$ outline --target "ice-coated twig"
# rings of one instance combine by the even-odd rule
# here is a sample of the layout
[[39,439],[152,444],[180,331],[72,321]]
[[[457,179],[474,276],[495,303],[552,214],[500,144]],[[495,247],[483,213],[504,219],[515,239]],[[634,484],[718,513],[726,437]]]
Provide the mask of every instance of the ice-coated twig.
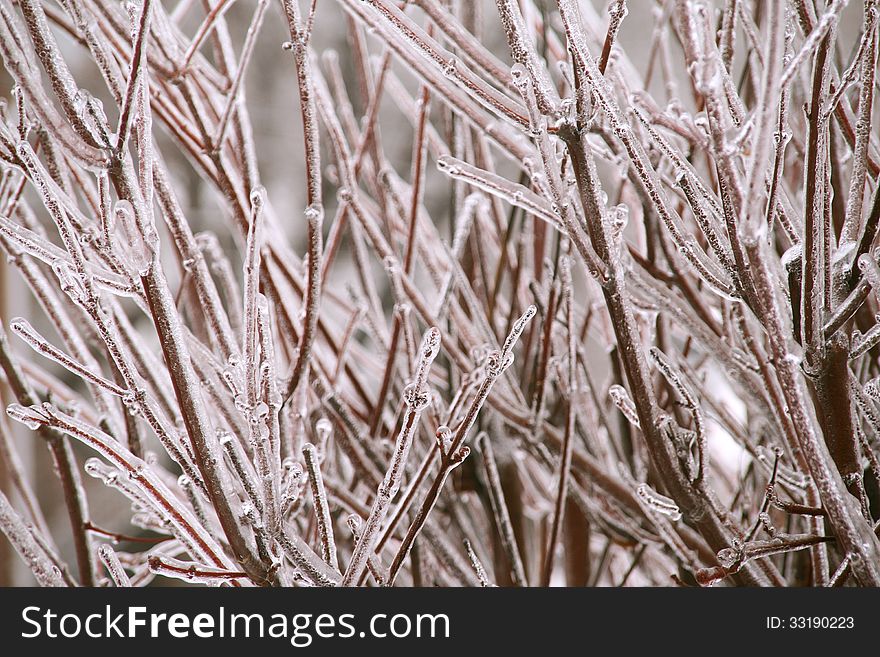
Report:
[[871,140],[872,111],[873,103],[878,42],[877,16],[880,11],[876,4],[866,5],[865,32],[864,38],[869,44],[862,56],[860,74],[859,112],[855,128],[855,142],[852,155],[853,164],[847,197],[843,231],[841,237],[841,242],[854,240],[861,236],[863,225],[862,214],[868,165],[869,148]]
[[312,347],[314,342],[317,325],[321,292],[321,262],[323,251],[322,238],[323,208],[320,203],[310,205],[305,212],[308,228],[309,251],[308,256],[308,277],[305,303],[306,307],[306,313],[303,331],[297,353],[297,358],[286,386],[285,399],[289,398],[295,391],[302,380],[307,376]]
[[[378,555],[374,553],[369,556],[367,563],[367,567],[371,575],[379,586],[385,586],[387,569],[382,566]],[[362,534],[363,520],[358,514],[351,514],[347,520],[347,524],[356,542],[360,542],[362,538]]]
[[685,406],[691,413],[693,417],[695,431],[697,435],[698,467],[695,479],[695,484],[699,484],[705,477],[705,471],[708,453],[704,422],[699,402],[694,392],[678,370],[661,350],[655,347],[650,350],[652,360],[665,379],[676,391]]
[[[93,553],[89,537],[84,528],[89,519],[89,511],[75,459],[69,444],[59,432],[47,427],[38,427],[37,432],[48,444],[54,460],[56,473],[62,485],[64,501],[72,531],[79,576],[82,584],[91,585],[94,581]],[[0,365],[5,375],[6,381],[20,405],[35,405],[38,401],[35,392],[24,376],[17,362],[12,355],[2,322],[0,322]]]
[[116,132],[116,140],[114,150],[121,155],[126,148],[135,111],[136,97],[139,92],[141,78],[145,75],[148,37],[150,28],[152,9],[152,0],[144,0],[141,6],[133,41],[133,52],[130,64],[130,68],[119,121]]
[[635,406],[626,389],[619,385],[615,384],[610,387],[608,392],[609,396],[614,404],[618,409],[631,424],[637,428],[640,428],[640,421]]
[[217,22],[224,14],[234,2],[231,0],[217,0],[217,3],[210,10],[200,25],[190,43],[188,48],[181,61],[179,68],[183,71],[188,68],[195,54],[199,49],[203,43],[205,38],[209,35],[214,28]]
[[558,95],[550,80],[547,72],[539,58],[531,37],[527,30],[526,25],[519,7],[513,0],[496,0],[496,4],[507,39],[513,61],[522,66],[527,70],[536,95],[538,106],[542,113],[551,116],[556,114],[559,102]]
[[100,545],[97,550],[99,558],[106,568],[113,582],[116,587],[131,587],[132,585],[129,577],[120,561],[118,556],[111,546],[105,543]]
[[82,442],[104,456],[117,468],[126,473],[147,501],[166,517],[175,528],[190,539],[204,558],[222,566],[229,564],[227,558],[213,538],[193,520],[189,513],[174,503],[175,496],[159,478],[149,470],[141,459],[134,457],[108,435],[46,404],[41,407],[29,407],[13,404],[6,410],[10,416],[30,427],[45,425],[61,431]]
[[31,570],[40,586],[64,587],[68,585],[64,579],[61,572],[38,542],[33,534],[34,530],[30,528],[10,504],[4,493],[0,490],[0,529],[6,536],[15,549]]
[[381,527],[389,508],[401,485],[408,454],[421,416],[429,401],[429,392],[426,387],[429,370],[440,349],[441,336],[438,328],[431,328],[426,333],[419,348],[418,357],[413,380],[404,391],[404,401],[406,408],[402,425],[392,457],[391,464],[377,491],[373,506],[364,524],[361,538],[356,545],[342,581],[342,586],[352,586],[358,582],[366,565],[368,557],[373,553]]
[[259,187],[251,193],[251,217],[247,236],[245,261],[243,265],[244,273],[244,286],[243,315],[245,323],[242,350],[244,360],[246,404],[252,414],[256,411],[259,377],[259,361],[257,325],[257,300],[263,241],[263,229],[265,206],[267,202],[265,189]]
[[34,351],[48,358],[83,378],[105,389],[118,397],[125,397],[128,392],[102,376],[93,372],[83,365],[79,363],[51,344],[42,336],[24,318],[15,318],[10,321],[9,328],[24,340]]
[[465,539],[464,543],[470,561],[473,568],[483,587],[490,587],[495,586],[489,582],[484,566],[476,554],[469,540]]
[[799,50],[792,58],[783,72],[780,81],[782,87],[787,86],[804,60],[816,51],[817,45],[837,23],[841,12],[848,4],[849,0],[831,0],[825,12],[820,18],[816,26],[812,29]]
[[240,100],[239,92],[258,36],[268,2],[268,0],[259,0],[247,33],[236,73],[228,93],[225,107],[222,113],[211,141],[213,147],[218,149],[222,146],[229,123],[230,118],[236,105]]
[[542,575],[542,586],[550,586],[556,549],[565,515],[566,504],[569,493],[569,485],[575,428],[577,417],[576,402],[578,394],[578,386],[577,367],[578,363],[573,289],[570,258],[565,256],[560,263],[560,276],[567,328],[568,378],[567,382],[568,392],[566,422],[559,468],[558,485],[545,560]]
[[323,586],[336,586],[340,580],[340,575],[328,565],[297,535],[282,528],[277,537],[278,542],[284,553],[294,566],[298,568],[304,575],[316,585]]
[[[393,583],[416,538],[423,527],[441,492],[446,479],[452,470],[459,466],[467,457],[471,451],[464,443],[492,387],[499,377],[509,368],[513,361],[513,348],[528,324],[538,311],[532,304],[515,322],[500,351],[494,351],[489,354],[484,365],[485,371],[482,381],[466,414],[458,426],[454,434],[447,436],[438,429],[438,452],[441,458],[440,471],[426,495],[389,569],[389,584]],[[431,460],[426,460],[421,470],[423,474],[431,464]]]
[[251,466],[243,454],[243,450],[236,438],[227,432],[222,432],[218,437],[217,441],[221,448],[230,460],[234,472],[251,502],[259,511],[263,514],[263,502],[259,492]]
[[598,64],[599,71],[604,75],[611,55],[611,51],[620,29],[622,23],[628,14],[628,9],[626,4],[626,0],[615,0],[608,6],[609,21],[606,34]]
[[482,456],[490,500],[499,533],[501,537],[511,568],[511,573],[515,585],[522,587],[529,586],[519,549],[513,529],[498,470],[490,440],[486,434],[482,433],[477,438],[477,446]]
[[185,581],[215,586],[235,580],[247,580],[246,573],[222,569],[198,563],[182,561],[169,556],[156,554],[149,556],[148,561],[150,571],[156,574]]
[[321,544],[321,555],[324,561],[333,569],[338,570],[337,552],[333,528],[333,522],[330,512],[330,508],[321,471],[318,451],[314,444],[308,443],[303,446],[302,451],[308,474],[317,524],[319,537]]
[[438,169],[453,178],[464,181],[523,209],[546,222],[561,232],[565,231],[558,218],[547,201],[522,185],[510,182],[506,179],[490,172],[485,171],[450,156],[442,156],[437,162]]
[[670,518],[674,521],[681,519],[681,513],[677,505],[669,498],[657,492],[645,483],[639,485],[636,491],[640,499],[644,501],[646,505],[655,511]]

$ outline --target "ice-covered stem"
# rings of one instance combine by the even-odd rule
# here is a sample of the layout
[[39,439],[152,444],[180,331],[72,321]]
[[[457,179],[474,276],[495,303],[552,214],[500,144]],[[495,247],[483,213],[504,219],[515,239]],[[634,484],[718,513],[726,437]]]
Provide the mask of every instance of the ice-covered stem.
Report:
[[559,268],[563,300],[565,311],[567,338],[568,373],[567,386],[568,390],[566,422],[560,460],[558,485],[541,582],[542,586],[549,586],[552,574],[556,548],[559,539],[567,505],[573,448],[573,442],[577,417],[578,380],[577,373],[578,360],[577,347],[577,335],[574,322],[575,318],[571,259],[566,255],[561,261]]
[[675,390],[684,406],[693,415],[694,429],[697,439],[697,447],[698,457],[697,470],[694,480],[694,485],[700,485],[705,478],[705,472],[707,456],[707,442],[703,417],[697,396],[678,369],[659,348],[652,347],[650,351],[651,358],[655,365],[669,385]]
[[543,324],[541,333],[538,365],[535,377],[534,393],[531,405],[535,426],[540,426],[544,416],[548,373],[552,356],[553,328],[557,312],[560,294],[559,282],[554,280],[550,287],[545,308],[543,314]]
[[247,32],[245,41],[234,79],[227,95],[227,100],[210,145],[216,149],[221,149],[229,123],[230,118],[241,98],[239,93],[260,29],[268,2],[268,0],[259,0],[250,25]]
[[308,378],[308,368],[317,329],[321,294],[321,286],[323,247],[322,229],[323,221],[323,206],[318,202],[307,207],[304,213],[308,224],[307,236],[308,242],[308,270],[305,295],[305,314],[303,330],[298,346],[296,360],[286,386],[284,400],[289,399],[297,389],[301,382]]
[[817,487],[829,521],[842,548],[852,559],[853,574],[863,586],[880,586],[880,542],[862,516],[859,504],[847,491],[845,484],[836,468],[827,447],[816,429],[816,419],[806,401],[807,395],[795,359],[791,356],[783,327],[780,301],[777,297],[778,289],[773,281],[765,251],[767,247],[760,241],[747,243],[747,250],[755,277],[757,296],[765,301],[759,311],[759,317],[766,330],[770,353],[776,365],[776,374],[792,420],[797,430],[798,440],[811,476]]
[[[473,26],[465,25],[446,7],[431,0],[412,0],[412,4],[418,6],[432,20],[436,30],[441,32],[462,54],[473,62],[478,68],[483,70],[487,78],[509,87],[509,68],[494,55],[480,40],[473,30]],[[475,4],[471,3],[475,9]]]
[[[470,448],[465,445],[444,459],[440,465],[440,470],[422,503],[413,522],[407,532],[389,568],[387,585],[392,586],[412,548],[416,539],[425,528],[429,516],[437,504],[442,488],[451,472],[465,461],[470,454]],[[438,432],[438,441],[442,440]]]
[[302,451],[308,474],[317,524],[318,534],[321,545],[321,555],[324,561],[333,569],[338,570],[337,551],[333,528],[333,522],[330,512],[330,508],[321,471],[317,448],[312,443],[308,443],[303,446]]
[[822,331],[825,308],[825,292],[831,281],[826,280],[824,264],[827,250],[833,245],[826,244],[824,206],[825,183],[824,168],[827,164],[826,134],[827,124],[822,118],[822,105],[826,95],[831,40],[827,35],[819,43],[815,59],[808,124],[808,138],[805,169],[805,214],[802,259],[801,296],[801,330],[807,368],[818,369],[823,356],[825,336]]
[[291,39],[288,46],[294,57],[303,125],[304,136],[307,195],[307,206],[314,206],[321,203],[321,165],[319,145],[318,119],[316,110],[310,59],[308,53],[308,38],[296,0],[282,0],[282,7],[286,18]]
[[[558,220],[564,230],[560,231],[566,234],[580,254],[591,276],[603,281],[605,275],[604,266],[584,233],[583,228],[570,200],[568,183],[563,184],[563,175],[557,159],[558,151],[555,141],[551,141],[549,134],[548,119],[540,114],[533,82],[521,65],[514,65],[511,71],[514,83],[522,96],[529,113],[530,129],[538,148],[544,177],[549,193],[549,218]],[[514,193],[510,202],[517,206],[519,200],[526,197],[521,193]],[[533,174],[533,178],[537,178],[537,174]],[[557,225],[552,220],[550,224]]]
[[825,40],[838,21],[841,12],[847,5],[850,0],[830,0],[826,10],[818,22],[808,34],[800,49],[792,58],[782,73],[781,82],[782,87],[788,85],[796,73],[799,66],[815,52],[821,41]]
[[[120,116],[116,134],[116,142],[114,148],[118,157],[124,157],[135,110],[136,96],[138,94],[142,78],[145,74],[146,64],[146,53],[151,21],[152,0],[144,0],[137,23],[134,39],[133,48],[127,85],[120,112]],[[148,189],[143,191],[148,194]]]
[[283,0],[282,5],[287,21],[291,40],[287,45],[294,57],[303,125],[304,139],[307,195],[305,215],[307,222],[308,244],[308,277],[305,298],[306,313],[296,361],[292,369],[284,396],[285,400],[289,399],[302,381],[308,378],[308,367],[317,324],[321,285],[323,247],[322,242],[323,207],[322,202],[321,167],[318,118],[316,106],[313,75],[308,50],[309,35],[306,31],[312,23],[303,24],[297,0]]
[[698,570],[695,576],[698,582],[703,586],[711,585],[723,578],[736,573],[747,563],[751,560],[810,548],[819,544],[834,542],[834,537],[813,535],[779,535],[766,540],[756,540],[742,543],[739,547],[719,551],[718,556],[721,565]]
[[320,586],[333,586],[338,585],[340,578],[339,573],[327,564],[297,535],[289,532],[286,528],[282,528],[277,537],[278,542],[284,553],[294,566],[308,579],[314,584]]
[[259,292],[259,281],[263,243],[263,230],[265,207],[267,201],[265,189],[261,187],[253,190],[251,197],[251,215],[247,236],[243,268],[244,288],[243,307],[244,329],[242,353],[244,358],[245,386],[245,398],[249,413],[254,414],[257,405],[260,359],[258,349],[257,306],[257,296]]
[[[191,253],[195,259],[193,272],[196,278],[197,288],[202,296],[200,279],[204,279],[206,294],[202,297],[206,315],[212,326],[222,326],[222,330],[215,329],[221,348],[222,355],[226,359],[237,350],[233,332],[243,332],[243,322],[240,309],[237,302],[242,297],[238,281],[229,258],[224,254],[217,236],[214,232],[203,232],[194,236],[189,230],[185,249],[178,247],[182,253]],[[225,312],[218,290],[210,273],[217,277],[220,288],[224,290],[224,298],[231,300]],[[177,218],[183,218],[178,206]]]
[[850,174],[850,184],[846,202],[845,217],[840,242],[857,240],[863,230],[862,217],[871,133],[872,114],[875,80],[878,39],[877,18],[880,10],[875,3],[866,7],[864,40],[869,44],[861,55],[860,75],[859,112],[855,128],[855,143],[852,155],[852,170]]
[[[430,111],[428,86],[422,86],[418,103],[418,116],[416,136],[413,146],[412,171],[412,184],[406,244],[404,255],[404,275],[411,276],[414,270],[418,239],[418,226],[426,173],[425,169],[427,157],[426,138],[426,128]],[[398,343],[402,332],[407,330],[400,312],[394,312],[391,336],[382,382],[374,409],[370,427],[371,433],[376,434],[381,424],[386,397],[394,374]],[[396,262],[392,259],[386,259],[386,265],[392,278],[396,275]],[[401,307],[396,303],[395,310]]]
[[470,541],[465,539],[464,543],[467,554],[475,573],[480,581],[481,586],[486,587],[490,587],[495,586],[489,581],[484,567],[478,556],[475,552]]
[[82,96],[61,52],[49,25],[44,9],[38,0],[23,0],[19,5],[24,16],[28,31],[33,41],[36,54],[45,70],[53,90],[64,111],[65,117],[81,140],[90,146],[100,148],[108,145],[97,140],[85,120],[85,113],[79,111],[78,102]]
[[784,3],[773,3],[766,8],[768,13],[767,28],[767,46],[761,80],[762,84],[752,140],[752,159],[749,167],[746,191],[746,203],[743,209],[745,215],[741,220],[753,222],[755,226],[763,223],[765,214],[772,215],[774,208],[766,206],[764,191],[769,167],[773,162],[771,155],[772,135],[780,109],[780,98],[782,91],[779,81],[785,46],[784,34],[786,13]]
[[261,348],[260,389],[263,404],[265,404],[265,416],[257,415],[264,422],[266,430],[260,430],[257,443],[254,447],[256,459],[257,473],[261,481],[267,531],[270,536],[274,536],[280,523],[280,508],[281,434],[280,412],[282,405],[278,386],[275,353],[268,301],[263,295],[259,295],[257,301],[257,325]]
[[477,446],[482,456],[488,492],[493,513],[499,534],[510,564],[514,585],[521,587],[529,586],[519,547],[517,543],[507,503],[505,499],[500,477],[491,442],[486,433],[481,433],[477,438]]
[[[373,83],[368,105],[362,122],[363,128],[352,158],[351,168],[352,172],[352,178],[356,179],[360,174],[362,168],[367,160],[366,154],[368,150],[375,151],[375,134],[378,130],[377,121],[379,109],[383,98],[386,79],[391,60],[391,53],[387,49],[382,55],[378,68],[378,74]],[[330,266],[333,262],[344,233],[344,229],[348,224],[348,204],[341,201],[337,209],[328,238],[326,251],[323,260],[322,279],[325,279]],[[329,110],[329,105],[325,102],[325,107],[320,110],[323,112]],[[378,158],[374,151],[374,160]],[[334,52],[333,58],[337,59]]]
[[206,487],[208,495],[235,556],[244,571],[258,584],[267,584],[269,564],[262,564],[247,539],[224,485],[221,462],[215,453],[215,448],[211,441],[213,434],[201,394],[200,386],[190,359],[189,350],[184,339],[180,318],[169,290],[162,269],[158,264],[158,248],[153,253],[153,264],[142,278],[143,287],[172,382],[174,390],[191,445],[195,461]]
[[246,573],[213,567],[198,563],[182,561],[166,555],[154,554],[147,559],[150,571],[157,574],[193,583],[198,583],[215,586],[237,580],[245,580],[249,577]]
[[[560,126],[560,136],[565,142],[575,176],[589,235],[597,253],[609,267],[608,279],[602,290],[626,376],[651,458],[669,492],[686,515],[690,517],[714,550],[729,547],[734,538],[724,520],[719,517],[709,499],[693,488],[690,479],[680,466],[674,447],[660,429],[659,412],[642,348],[640,332],[635,322],[619,257],[612,257],[614,244],[599,196],[600,187],[591,148],[585,133],[571,124]],[[619,111],[585,44],[579,16],[573,0],[557,0],[575,62],[585,80],[598,95],[603,106],[614,113]],[[656,184],[656,173],[651,169],[642,149],[635,141],[630,126],[619,124],[619,133],[636,168],[646,175],[644,180],[649,190]],[[753,568],[745,573],[750,583],[768,585],[769,581],[763,572]],[[659,213],[665,205],[665,199],[651,192]],[[611,118],[619,123],[621,118]]]
[[[525,125],[524,114],[516,102],[490,85],[467,67],[459,65],[457,58],[446,50],[428,33],[393,3],[386,0],[368,0],[367,4],[393,29],[393,40],[398,42],[413,53],[417,53],[430,62],[434,70],[453,82],[457,87],[472,96],[487,108],[512,121]],[[351,0],[346,0],[346,4],[351,8]],[[430,84],[431,80],[424,80]]]
[[430,112],[430,96],[428,86],[422,86],[417,102],[419,110],[416,133],[416,137],[413,145],[411,195],[409,213],[409,225],[404,256],[404,271],[408,276],[413,273],[418,240],[419,211],[422,203],[425,185],[427,152],[426,143],[426,128]]
[[38,584],[45,587],[64,587],[68,585],[59,569],[34,535],[34,529],[30,528],[24,520],[11,505],[4,493],[0,490],[0,529],[6,536],[16,551],[32,572]]
[[[374,553],[368,557],[367,566],[370,573],[376,582],[378,586],[385,586],[387,569],[383,567],[378,555]],[[356,545],[361,540],[363,523],[362,518],[356,514],[351,514],[346,521]]]
[[606,34],[598,64],[599,71],[604,75],[610,58],[612,47],[616,39],[623,21],[628,14],[628,9],[626,4],[626,0],[615,0],[608,6],[609,21]]
[[237,478],[253,506],[262,514],[264,510],[262,500],[252,473],[252,469],[247,461],[242,447],[234,436],[227,432],[221,432],[218,436],[218,443],[228,457]]
[[369,555],[373,553],[379,536],[379,532],[387,514],[391,503],[398,492],[403,478],[408,454],[423,411],[431,400],[427,385],[427,379],[431,365],[439,352],[441,339],[440,331],[436,328],[431,328],[426,333],[419,348],[414,378],[404,391],[404,401],[406,408],[400,432],[391,459],[391,464],[377,490],[376,497],[363,529],[361,538],[357,543],[343,578],[342,586],[352,586],[357,584],[366,566]]
[[[228,8],[233,4],[232,0],[218,0],[216,4],[210,9],[191,40],[184,55],[181,60],[178,72],[183,73],[189,67],[192,60],[205,40],[211,33]],[[205,2],[206,8],[210,6],[208,2]]]
[[80,441],[103,456],[119,471],[125,473],[128,481],[140,491],[140,497],[170,523],[177,535],[206,559],[221,567],[227,567],[230,563],[220,546],[182,506],[160,477],[151,470],[144,461],[133,455],[122,445],[103,432],[47,404],[27,407],[17,404],[11,405],[6,411],[11,417],[30,427],[36,428],[42,425],[56,429]]
[[833,460],[849,491],[860,500],[864,497],[864,491],[855,416],[855,409],[851,395],[848,341],[841,333],[837,333],[826,342],[823,359],[813,381],[818,403],[817,409],[824,439]]
[[610,387],[608,393],[614,405],[629,422],[636,428],[640,428],[640,420],[635,405],[626,389],[622,386],[615,384]]
[[559,102],[558,95],[537,52],[531,36],[528,31],[518,4],[512,0],[495,0],[508,43],[513,62],[525,68],[533,86],[539,109],[543,114],[551,116],[556,115]]
[[467,183],[472,186],[483,190],[509,203],[526,211],[562,232],[563,226],[547,200],[524,185],[512,182],[497,174],[487,171],[449,155],[444,155],[437,159],[437,168],[442,172],[457,180]]
[[440,459],[439,472],[436,476],[402,542],[389,569],[389,585],[393,585],[395,579],[415,540],[424,526],[439,497],[448,475],[466,459],[470,451],[464,443],[482,407],[485,403],[494,384],[513,362],[513,349],[528,324],[538,311],[534,305],[530,305],[522,315],[516,320],[501,349],[491,352],[487,357],[484,366],[484,375],[465,416],[453,434],[445,427],[438,428],[437,434]]
[[3,477],[4,489],[11,494],[15,494],[21,502],[26,520],[30,523],[50,541],[50,547],[56,545],[49,530],[47,521],[38,501],[33,487],[28,480],[24,464],[21,458],[11,432],[7,430],[5,424],[0,421],[0,448],[0,461],[3,465],[0,471],[0,477]]
[[[527,120],[520,108],[512,107],[513,102],[490,87],[487,83],[457,64],[455,57],[439,47],[433,40],[428,45],[424,32],[390,3],[371,0],[371,4],[377,7],[376,12],[359,0],[344,0],[346,10],[355,16],[369,28],[375,29],[377,34],[399,58],[409,66],[415,74],[432,87],[435,97],[440,98],[465,120],[485,133],[515,158],[521,160],[527,156],[529,149],[524,146],[524,142],[507,129],[508,123],[495,121],[486,110],[497,112],[515,124],[527,126]],[[381,7],[382,14],[377,13]]]
[[115,586],[120,587],[132,587],[130,579],[116,553],[110,545],[105,543],[98,546],[97,552],[99,558],[106,568]]
[[[53,458],[55,469],[62,487],[64,502],[71,528],[75,550],[80,583],[84,586],[94,586],[94,565],[90,538],[85,529],[90,517],[87,503],[75,458],[68,442],[61,433],[49,427],[41,426],[37,430],[38,435],[46,441]],[[2,322],[0,322],[0,365],[5,375],[6,381],[18,402],[24,406],[31,406],[39,403],[37,396],[25,378],[11,352]]]
[[9,325],[11,330],[24,340],[34,351],[57,363],[74,374],[103,388],[114,395],[121,397],[125,396],[127,391],[81,364],[50,343],[42,336],[24,318],[14,318]]

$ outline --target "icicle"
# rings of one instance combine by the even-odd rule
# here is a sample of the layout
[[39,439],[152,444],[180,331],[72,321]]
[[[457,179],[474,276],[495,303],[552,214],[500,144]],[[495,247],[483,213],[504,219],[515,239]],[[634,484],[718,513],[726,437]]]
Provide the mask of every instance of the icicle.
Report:
[[681,519],[681,513],[678,507],[673,500],[655,491],[647,483],[642,483],[637,488],[637,494],[650,508],[659,513],[669,517],[672,521],[677,521]]
[[315,429],[318,440],[316,445],[320,459],[323,460],[327,458],[327,452],[329,441],[332,436],[333,430],[333,426],[331,421],[324,417],[322,417],[316,422]]
[[129,201],[123,199],[117,201],[114,207],[115,224],[122,230],[122,250],[128,257],[128,263],[130,268],[139,274],[146,272],[152,264],[156,243],[151,243],[151,238],[146,238],[137,224],[135,210]]
[[641,428],[635,405],[628,393],[626,389],[619,385],[615,384],[610,387],[608,392],[613,402],[618,409],[630,423],[637,428]]

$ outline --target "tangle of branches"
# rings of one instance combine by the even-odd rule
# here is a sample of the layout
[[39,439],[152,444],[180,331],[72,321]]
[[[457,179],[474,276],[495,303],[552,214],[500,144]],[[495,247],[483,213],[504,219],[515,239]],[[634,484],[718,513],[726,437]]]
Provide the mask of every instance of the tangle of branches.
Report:
[[[8,299],[0,307],[0,380],[6,417],[0,424],[0,528],[41,586],[144,586],[158,577],[223,586],[880,585],[880,250],[880,155],[875,106],[879,11],[875,0],[629,0],[497,0],[493,3],[458,0],[202,0],[0,0],[0,198],[0,241],[7,283],[27,317],[7,317]],[[292,91],[279,111],[299,132],[288,148],[293,194],[262,180],[278,163],[257,148],[253,92],[276,83],[251,62],[272,51]],[[34,447],[49,449],[54,467],[44,483],[30,460]],[[197,180],[211,210],[198,214],[187,190]]]

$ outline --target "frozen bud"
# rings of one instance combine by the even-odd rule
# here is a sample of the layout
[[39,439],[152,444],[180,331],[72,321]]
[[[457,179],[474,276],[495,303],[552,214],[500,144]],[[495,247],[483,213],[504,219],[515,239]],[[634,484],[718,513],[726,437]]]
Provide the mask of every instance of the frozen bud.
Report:
[[740,551],[734,548],[724,548],[717,553],[717,557],[719,562],[723,567],[728,568],[732,567],[740,557]]
[[258,186],[254,187],[250,195],[250,200],[251,206],[254,212],[261,212],[266,204],[267,194],[265,188],[259,184]]
[[609,389],[609,395],[615,405],[633,426],[640,428],[640,423],[635,405],[624,387],[614,384]]
[[20,404],[14,403],[7,407],[7,414],[10,418],[24,424],[29,430],[35,430],[47,422],[46,416],[40,411],[39,407],[34,406],[26,407]]
[[447,455],[452,442],[453,434],[452,430],[447,425],[440,425],[436,431],[436,438],[442,454]]
[[430,400],[430,396],[426,393],[418,389],[416,385],[410,384],[405,387],[403,394],[404,402],[411,411],[418,412],[424,409],[428,404]]

